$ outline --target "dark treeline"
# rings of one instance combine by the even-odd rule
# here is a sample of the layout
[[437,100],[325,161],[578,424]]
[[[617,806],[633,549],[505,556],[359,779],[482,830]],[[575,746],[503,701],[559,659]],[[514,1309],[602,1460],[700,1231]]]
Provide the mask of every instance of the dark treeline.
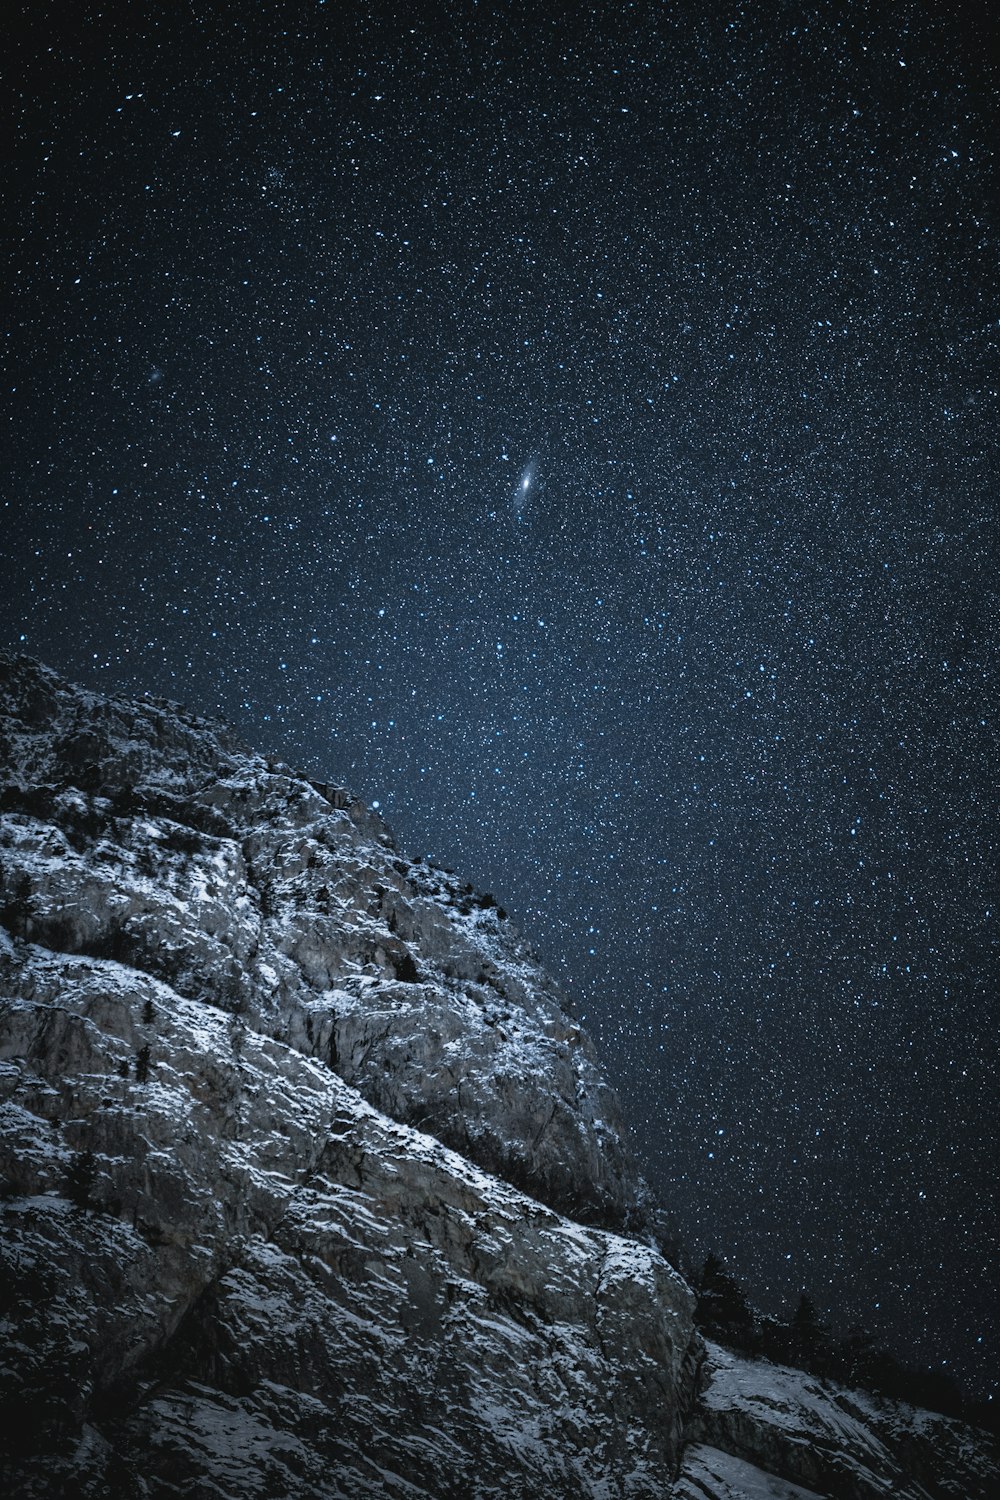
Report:
[[809,1296],[803,1294],[785,1320],[759,1314],[752,1308],[738,1280],[732,1276],[719,1256],[709,1254],[695,1283],[698,1297],[694,1318],[700,1329],[711,1339],[741,1352],[799,1368],[817,1376],[861,1388],[999,1432],[1000,1416],[991,1403],[970,1401],[954,1378],[942,1371],[905,1367],[894,1355],[878,1347],[864,1329],[854,1328],[845,1337],[834,1337]]

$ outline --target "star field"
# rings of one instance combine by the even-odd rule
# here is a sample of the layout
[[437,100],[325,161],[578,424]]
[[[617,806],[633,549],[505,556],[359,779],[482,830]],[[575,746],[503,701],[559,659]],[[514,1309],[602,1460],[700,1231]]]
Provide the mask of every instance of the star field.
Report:
[[620,1089],[647,1172],[694,1254],[719,1249],[768,1311],[808,1291],[842,1328],[859,1321],[908,1361],[954,1371],[977,1392],[995,1388],[996,1123],[997,279],[994,41],[980,12],[911,5],[529,7],[193,4],[23,8],[4,79],[15,117],[6,175],[6,474],[0,501],[1,631],[8,642],[101,689],[164,694],[234,721],[246,739],[376,801],[410,854],[428,853],[497,895],[565,984]]

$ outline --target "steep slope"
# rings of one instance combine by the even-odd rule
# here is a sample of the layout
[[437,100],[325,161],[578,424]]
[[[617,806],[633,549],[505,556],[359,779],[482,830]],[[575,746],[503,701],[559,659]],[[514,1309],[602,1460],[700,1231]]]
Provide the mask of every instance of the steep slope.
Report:
[[746,1360],[717,1345],[709,1344],[701,1375],[703,1390],[685,1435],[693,1445],[685,1454],[685,1487],[678,1490],[679,1497],[704,1496],[727,1500],[726,1480],[712,1484],[704,1470],[720,1472],[719,1453],[731,1456],[720,1467],[727,1476],[733,1464],[762,1471],[771,1481],[842,1500],[932,1500],[960,1500],[999,1492],[996,1447],[985,1436],[947,1418],[765,1361]]
[[72,687],[28,659],[0,655],[0,1381],[1,1488],[13,1497],[342,1500],[673,1497],[688,1500],[991,1496],[998,1476],[991,1446],[955,1424],[704,1346],[692,1326],[693,1294],[656,1248],[657,1217],[629,1153],[617,1107],[586,1036],[496,905],[442,871],[402,858],[383,823],[341,789],[312,782],[243,748],[221,727],[166,704],[104,698]]
[[590,1041],[563,1008],[545,974],[493,904],[441,871],[402,859],[382,821],[340,789],[315,784],[240,747],[223,728],[167,705],[102,698],[69,687],[25,659],[3,665],[0,746],[5,767],[1,845],[8,929],[41,947],[118,961],[329,1064],[372,1103],[398,1120],[419,1125],[485,1167],[580,1220],[624,1228],[642,1228],[646,1214],[643,1186],[625,1146],[618,1106],[598,1069]]
[[501,913],[442,872],[402,860],[382,823],[341,791],[311,783],[242,749],[219,728],[166,705],[99,699],[22,659],[2,662],[3,817],[0,822],[4,1253],[12,1337],[5,1346],[5,1411],[18,1493],[197,1495],[660,1495],[670,1481],[693,1364],[690,1290],[651,1246],[612,1232],[646,1222],[645,1195],[591,1047]]
[[[469,1477],[469,1494],[597,1494],[616,1475],[621,1494],[659,1494],[678,1441],[678,1383],[690,1331],[688,1291],[654,1251],[610,1233],[576,1226],[417,1131],[376,1111],[327,1067],[114,961],[38,956],[12,1016],[4,1051],[26,1061],[11,1069],[6,1133],[17,1134],[19,1194],[7,1204],[16,1293],[29,1276],[35,1304],[23,1310],[7,1420],[34,1448],[61,1448],[74,1492],[86,1493],[77,1445],[83,1440],[95,1494],[112,1482],[128,1493],[189,1494],[192,1483],[240,1494],[436,1494],[440,1473]],[[81,1147],[96,1153],[91,1212],[81,1212],[56,1193]],[[119,1075],[149,1033],[156,1038],[157,1060],[145,1085]],[[34,1467],[39,1495],[52,1493],[49,1457]],[[31,1074],[43,1058],[48,1078]]]

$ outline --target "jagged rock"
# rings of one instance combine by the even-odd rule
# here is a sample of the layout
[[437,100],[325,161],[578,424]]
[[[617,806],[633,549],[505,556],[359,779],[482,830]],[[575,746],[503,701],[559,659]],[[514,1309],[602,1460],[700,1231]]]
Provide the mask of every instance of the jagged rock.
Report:
[[704,1444],[691,1444],[685,1449],[680,1473],[673,1492],[673,1500],[822,1500],[814,1491],[805,1489],[720,1450]]
[[647,1223],[647,1195],[625,1141],[618,1104],[599,1071],[591,1042],[569,1015],[535,959],[499,913],[442,871],[401,858],[384,823],[347,794],[323,788],[241,747],[223,727],[168,705],[107,699],[72,688],[25,658],[0,659],[0,747],[5,763],[0,840],[0,899],[10,931],[34,945],[117,960],[164,981],[179,994],[215,1005],[329,1063],[378,1108],[417,1125],[556,1208],[592,1223],[637,1230]]
[[692,1369],[691,1293],[653,1247],[612,1231],[644,1224],[646,1195],[591,1045],[509,923],[445,873],[402,859],[382,822],[350,799],[241,749],[222,729],[166,705],[98,699],[22,659],[2,663],[3,810],[0,822],[4,1266],[11,1334],[2,1363],[5,1429],[14,1437],[17,1493],[93,1495],[660,1495],[671,1476]]
[[224,728],[167,704],[102,698],[72,687],[32,661],[0,655],[0,1312],[0,1429],[6,1442],[0,1485],[15,1500],[252,1500],[413,1500],[726,1499],[820,1494],[987,1495],[990,1457],[957,1425],[851,1393],[829,1394],[801,1373],[750,1365],[713,1350],[701,1403],[693,1409],[704,1347],[692,1326],[693,1294],[655,1246],[659,1225],[588,1038],[495,903],[436,868],[404,859],[381,820],[343,789],[308,780],[241,747]]
[[[469,1477],[468,1494],[599,1494],[610,1478],[621,1495],[661,1494],[679,1441],[679,1379],[690,1334],[690,1293],[650,1247],[568,1221],[419,1132],[371,1108],[326,1065],[114,961],[36,952],[21,997],[9,1003],[3,1050],[7,1059],[4,1145],[18,1151],[16,1193],[6,1204],[9,1289],[23,1297],[27,1276],[35,1293],[20,1310],[18,1342],[5,1374],[8,1423],[29,1439],[23,1494],[50,1494],[55,1454],[76,1494],[96,1493],[209,1494],[256,1449],[267,1454],[237,1488],[238,1494],[354,1495],[437,1494],[442,1473]],[[97,1162],[88,1211],[72,1206],[61,1192],[67,1166],[85,1145]],[[148,1082],[121,1075],[143,1036],[153,1037]],[[79,1472],[78,1444],[88,1431],[91,1478]]]
[[[837,1500],[881,1500],[888,1495],[903,1500],[960,1500],[995,1493],[1000,1476],[995,1445],[982,1433],[973,1433],[961,1423],[762,1360],[748,1360],[709,1342],[703,1373],[704,1390],[686,1433],[689,1439],[735,1456],[764,1472],[770,1483],[791,1483]],[[721,1486],[714,1490],[704,1477],[701,1491],[690,1476],[686,1494],[703,1494],[709,1500],[727,1500],[730,1469],[724,1467]],[[701,1452],[697,1461],[709,1471],[713,1465]]]

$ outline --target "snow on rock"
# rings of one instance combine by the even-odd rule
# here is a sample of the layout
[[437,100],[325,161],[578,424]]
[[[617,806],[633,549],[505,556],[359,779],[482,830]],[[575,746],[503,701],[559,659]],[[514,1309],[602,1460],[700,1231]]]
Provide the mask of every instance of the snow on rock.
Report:
[[524,944],[493,904],[443,871],[402,858],[382,821],[344,791],[308,780],[241,747],[223,727],[166,704],[108,699],[71,687],[27,658],[0,658],[0,758],[5,766],[0,819],[0,902],[11,934],[52,950],[110,958],[166,983],[177,993],[231,1014],[329,1065],[386,1113],[427,1130],[544,1202],[587,1222],[640,1231],[648,1218],[647,1195],[625,1141],[619,1107],[597,1065],[593,1048]]
[[239,748],[220,729],[167,706],[99,699],[22,660],[0,660],[0,871],[0,1146],[4,1339],[0,1348],[0,1423],[8,1443],[5,1491],[18,1496],[533,1496],[656,1497],[669,1489],[693,1376],[692,1293],[651,1244],[615,1232],[645,1222],[644,1192],[590,1045],[520,941],[493,907],[443,873],[402,860],[381,823],[344,793],[319,788]]
[[692,1444],[685,1450],[679,1478],[673,1492],[674,1500],[820,1500],[815,1491],[805,1489],[758,1468],[730,1454],[703,1444]]
[[710,1342],[702,1375],[704,1386],[687,1437],[715,1446],[786,1480],[840,1500],[878,1500],[889,1496],[907,1500],[961,1500],[1000,1493],[996,1446],[985,1435],[944,1417],[762,1360],[749,1360]]
[[[8,1195],[3,1207],[3,1270],[12,1305],[2,1378],[8,1429],[20,1443],[20,1494],[50,1495],[55,1476],[77,1494],[331,1494],[330,1473],[348,1495],[447,1494],[442,1475],[482,1497],[512,1493],[662,1495],[679,1441],[682,1369],[691,1334],[689,1290],[653,1248],[571,1222],[428,1136],[377,1111],[327,1066],[114,961],[29,949],[19,980],[5,973],[3,1163]],[[145,1083],[120,1071],[143,1035],[156,1036],[156,1060]],[[86,1207],[67,1198],[69,1168],[93,1152]],[[81,1471],[78,1450],[86,1429],[101,1439],[87,1446],[89,1470]]]

